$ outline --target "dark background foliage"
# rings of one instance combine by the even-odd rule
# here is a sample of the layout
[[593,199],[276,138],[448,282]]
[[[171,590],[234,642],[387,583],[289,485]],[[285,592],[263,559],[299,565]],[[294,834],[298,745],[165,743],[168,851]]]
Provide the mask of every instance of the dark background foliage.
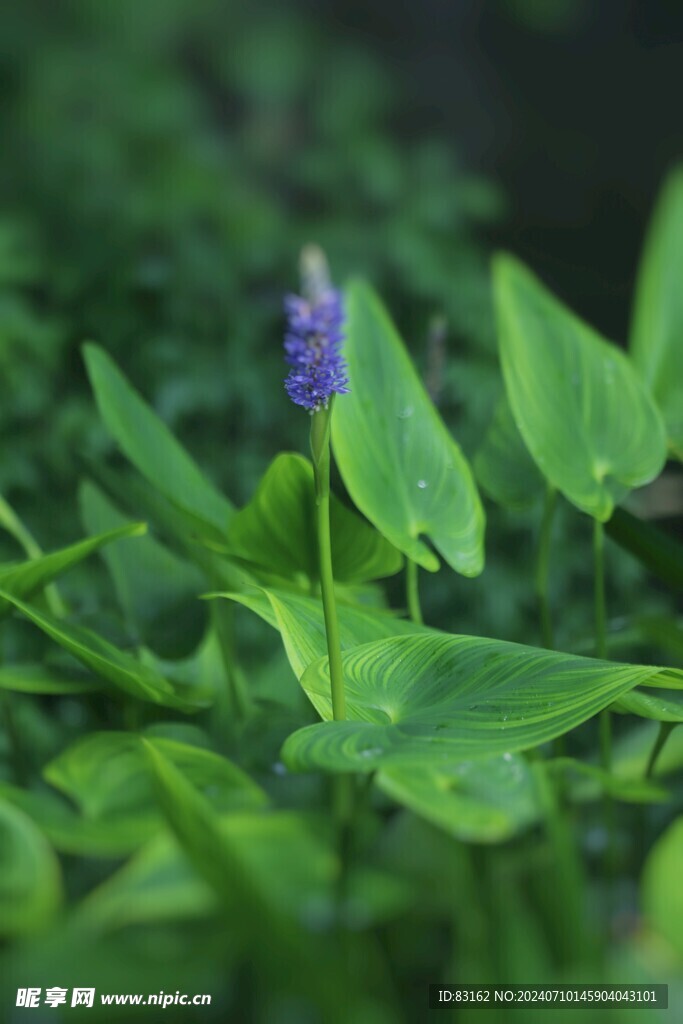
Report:
[[[85,0],[4,4],[0,19],[0,428],[3,440],[0,490],[18,507],[44,547],[72,539],[77,480],[108,448],[85,383],[79,345],[88,337],[103,343],[233,500],[243,503],[278,447],[304,448],[306,423],[289,405],[281,385],[281,295],[296,285],[296,257],[302,244],[314,238],[327,249],[337,278],[365,272],[384,294],[466,453],[473,454],[500,388],[488,296],[487,259],[493,245],[509,246],[529,261],[559,294],[617,342],[625,337],[638,250],[653,198],[666,169],[683,148],[675,107],[683,13],[676,2],[592,4],[588,0],[392,3],[337,2],[240,5],[213,0],[102,4]],[[449,615],[485,615],[487,629],[517,634],[515,577],[504,568],[510,537],[491,530],[488,583],[476,582]],[[508,589],[487,585],[501,572]],[[443,607],[435,584],[433,614]],[[523,544],[516,543],[517,558],[530,557]]]

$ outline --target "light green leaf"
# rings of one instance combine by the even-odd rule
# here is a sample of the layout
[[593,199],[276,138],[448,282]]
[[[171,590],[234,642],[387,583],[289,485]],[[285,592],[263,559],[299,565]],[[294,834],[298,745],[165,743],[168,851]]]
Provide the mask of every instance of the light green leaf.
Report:
[[[92,820],[118,820],[160,821],[150,770],[141,737],[132,733],[108,732],[90,734],[77,741],[44,769],[44,777],[78,806],[85,817]],[[268,802],[265,794],[246,774],[229,760],[203,748],[169,739],[147,736],[144,742],[159,750],[189,778],[216,810],[231,810],[262,807]]]
[[45,926],[52,920],[62,900],[61,875],[58,862],[49,844],[27,815],[9,803],[0,801],[0,935],[4,937],[32,932]]
[[206,478],[194,461],[173,436],[164,423],[133,388],[108,354],[96,344],[86,344],[83,351],[88,373],[100,413],[108,430],[128,458],[145,478],[175,504],[193,517],[198,531],[218,539],[224,539],[225,531],[234,507]]
[[38,664],[24,663],[0,667],[0,690],[43,695],[54,695],[81,694],[99,689],[101,685],[97,680],[84,676],[80,678],[75,671],[69,674]]
[[477,761],[463,761],[437,766],[398,763],[386,765],[376,776],[376,784],[388,795],[414,812],[462,841],[491,843],[506,840],[538,819],[539,811],[534,780],[529,766],[522,756],[506,753],[501,756]]
[[[146,532],[146,525],[142,523],[128,523],[115,529],[102,533],[59,550],[24,562],[0,565],[0,590],[19,598],[30,598],[52,581],[93,553],[108,544],[120,539],[140,536]],[[0,600],[0,615],[8,613],[11,609],[4,601]]]
[[[282,453],[271,463],[250,503],[233,517],[229,528],[226,552],[281,576],[295,578],[303,574],[311,581],[318,578],[318,562],[315,521],[315,498],[313,468],[309,460],[295,454]],[[357,515],[348,509],[333,494],[330,507],[334,580],[345,583],[359,583],[388,576],[398,572],[403,562],[400,552]]]
[[631,354],[634,362],[654,396],[663,414],[671,450],[679,459],[683,459],[683,293],[680,280],[680,269],[683,264],[683,168],[679,167],[668,178],[659,197],[648,233],[638,274],[631,335]]
[[91,857],[117,858],[127,855],[137,849],[157,832],[160,824],[158,818],[137,816],[127,817],[119,815],[104,818],[90,819],[79,813],[64,799],[51,791],[37,792],[6,783],[0,781],[0,798],[9,802],[29,816],[42,833],[57,850],[68,854]]
[[588,719],[638,685],[660,678],[683,683],[683,671],[612,663],[476,637],[444,635],[414,635],[383,640],[357,647],[343,655],[348,721],[332,722],[328,663],[325,657],[309,667],[300,682],[325,722],[299,730],[286,741],[282,755],[293,770],[371,771],[389,764],[443,764],[532,748],[567,732]]
[[515,423],[507,398],[503,396],[497,405],[494,416],[474,459],[473,466],[478,481],[482,489],[497,503],[514,510],[527,508],[544,494],[546,486],[542,476],[527,449]]
[[467,577],[481,573],[484,562],[484,513],[469,465],[434,407],[389,316],[367,283],[353,282],[346,292],[346,337],[344,352],[349,365],[350,393],[336,399],[332,417],[332,437],[334,452],[343,480],[356,506],[399,550],[430,571],[438,570],[439,560],[421,538],[426,535],[450,566]]
[[663,689],[647,690],[639,688],[621,697],[612,709],[619,712],[638,715],[640,717],[661,721],[672,722],[683,722],[683,691],[677,690],[668,691]]
[[577,507],[603,522],[609,519],[614,508],[631,489],[655,479],[666,460],[666,441],[661,417],[649,393],[625,355],[567,309],[521,263],[509,256],[499,256],[495,261],[494,280],[500,352],[507,393],[514,419],[529,451],[543,475]]
[[[254,589],[244,593],[207,595],[213,598],[232,600],[252,610],[271,626],[280,631],[289,662],[298,679],[304,671],[311,663],[324,656],[327,650],[325,627],[321,601],[292,592],[277,590]],[[434,631],[375,609],[339,603],[337,610],[342,651],[370,641],[401,634],[428,633]]]
[[678,958],[683,962],[683,887],[680,883],[681,867],[683,860],[683,816],[679,816],[659,839],[649,854],[644,868],[642,882],[642,895],[643,907],[646,917],[653,928],[667,943]]
[[81,626],[56,618],[37,608],[26,604],[9,594],[0,590],[0,597],[11,604],[43,632],[93,672],[123,692],[140,700],[188,711],[196,710],[210,702],[210,694],[196,686],[185,686],[177,680],[169,681],[147,664],[120,650],[94,632]]

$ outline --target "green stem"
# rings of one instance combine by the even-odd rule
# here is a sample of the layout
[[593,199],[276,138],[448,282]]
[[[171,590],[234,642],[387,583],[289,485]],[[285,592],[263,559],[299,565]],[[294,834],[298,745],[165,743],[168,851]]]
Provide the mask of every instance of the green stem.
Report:
[[584,922],[586,908],[585,897],[585,881],[581,862],[569,822],[560,805],[554,782],[549,776],[547,765],[532,754],[529,759],[547,835],[553,855],[553,863],[557,873],[556,897],[562,908],[561,918],[562,924],[559,934],[565,960],[570,961],[585,957],[588,938]]
[[346,716],[345,696],[341,654],[341,647],[335,598],[330,531],[330,446],[329,439],[331,402],[329,407],[313,414],[311,424],[311,449],[313,457],[316,501],[316,519],[319,561],[319,572],[328,652],[333,716],[334,720],[343,720]]
[[645,776],[646,780],[652,778],[657,760],[668,738],[678,722],[659,722],[659,729],[657,737],[646,766]]
[[[595,594],[595,649],[596,657],[604,660],[607,656],[605,584],[604,561],[604,529],[601,521],[595,518],[593,539]],[[602,766],[606,771],[610,771],[612,755],[612,735],[611,716],[609,710],[605,709],[601,712],[599,726],[600,753]]]
[[548,591],[550,545],[553,520],[557,502],[557,492],[552,486],[548,484],[545,494],[543,514],[539,536],[535,578],[535,585],[543,646],[548,649],[554,649],[554,639]]
[[417,624],[423,625],[423,618],[420,604],[418,575],[419,571],[419,565],[413,560],[407,557],[406,566],[406,591],[408,608],[411,620]]

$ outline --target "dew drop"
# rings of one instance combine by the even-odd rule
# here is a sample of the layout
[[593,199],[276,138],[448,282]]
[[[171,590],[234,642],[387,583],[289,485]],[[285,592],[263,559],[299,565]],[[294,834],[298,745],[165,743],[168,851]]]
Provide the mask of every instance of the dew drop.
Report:
[[428,484],[426,480],[422,479],[421,479],[417,481],[417,486],[419,489],[423,489],[427,488]]
[[399,419],[406,419],[410,418],[413,414],[414,410],[412,406],[407,406],[401,410],[397,415]]

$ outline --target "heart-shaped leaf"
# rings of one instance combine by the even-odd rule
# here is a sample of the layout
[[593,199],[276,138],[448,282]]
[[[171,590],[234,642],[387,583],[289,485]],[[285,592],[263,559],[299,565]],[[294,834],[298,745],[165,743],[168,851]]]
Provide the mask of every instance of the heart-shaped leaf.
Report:
[[[153,790],[149,766],[141,738],[136,734],[109,732],[90,734],[77,741],[44,769],[45,779],[75,802],[88,819],[158,819],[157,802]],[[216,810],[232,810],[263,807],[267,802],[265,794],[249,777],[230,761],[207,749],[161,737],[146,737],[144,742],[158,749],[190,779]]]
[[3,937],[31,932],[44,926],[53,918],[61,902],[62,895],[61,876],[58,862],[49,844],[27,815],[11,804],[0,800],[0,933]]
[[657,203],[644,248],[638,276],[631,335],[631,353],[633,360],[653,394],[663,414],[671,450],[679,459],[683,459],[683,292],[680,281],[680,269],[683,262],[683,168],[679,167],[666,182]]
[[86,344],[83,351],[87,370],[100,413],[108,430],[131,462],[150,483],[175,504],[193,517],[200,532],[219,540],[224,538],[225,530],[233,512],[233,506],[209,481],[162,421],[130,384],[108,354],[96,344]]
[[661,681],[661,685],[683,685],[683,671],[613,663],[476,637],[444,635],[414,635],[373,642],[353,649],[342,655],[348,720],[332,723],[328,661],[324,658],[309,667],[300,681],[325,723],[300,729],[286,741],[282,754],[293,770],[371,771],[389,764],[419,764],[435,765],[533,748],[567,732],[599,712],[639,684]]
[[[295,579],[303,573],[310,581],[318,578],[318,561],[315,540],[315,497],[313,467],[309,460],[295,454],[282,453],[271,463],[250,503],[233,517],[229,527],[226,553],[239,557],[274,574]],[[400,552],[372,527],[332,495],[330,509],[334,579],[339,582],[358,583],[389,576],[399,571],[403,561]]]
[[484,562],[484,513],[469,465],[434,407],[388,314],[367,283],[353,282],[346,292],[347,323],[344,352],[349,364],[350,393],[336,400],[332,418],[332,437],[334,452],[343,480],[356,506],[399,550],[430,571],[438,570],[438,559],[421,538],[426,535],[450,566],[467,577],[481,573]]
[[211,694],[197,686],[184,685],[178,680],[170,681],[156,671],[149,665],[122,651],[91,630],[55,617],[33,606],[29,606],[6,592],[0,591],[0,598],[12,605],[49,637],[93,672],[123,692],[138,699],[190,712],[206,705],[211,702]]
[[494,278],[500,353],[506,388],[514,420],[536,464],[548,481],[583,511],[600,520],[608,521],[614,508],[631,489],[651,481],[660,473],[666,458],[666,441],[662,419],[649,393],[625,355],[567,309],[520,263],[510,256],[499,256],[495,261]]
[[527,449],[516,425],[506,396],[502,396],[497,406],[494,415],[474,460],[473,465],[477,479],[484,492],[500,505],[513,509],[526,509],[545,493],[546,486],[543,478]]

